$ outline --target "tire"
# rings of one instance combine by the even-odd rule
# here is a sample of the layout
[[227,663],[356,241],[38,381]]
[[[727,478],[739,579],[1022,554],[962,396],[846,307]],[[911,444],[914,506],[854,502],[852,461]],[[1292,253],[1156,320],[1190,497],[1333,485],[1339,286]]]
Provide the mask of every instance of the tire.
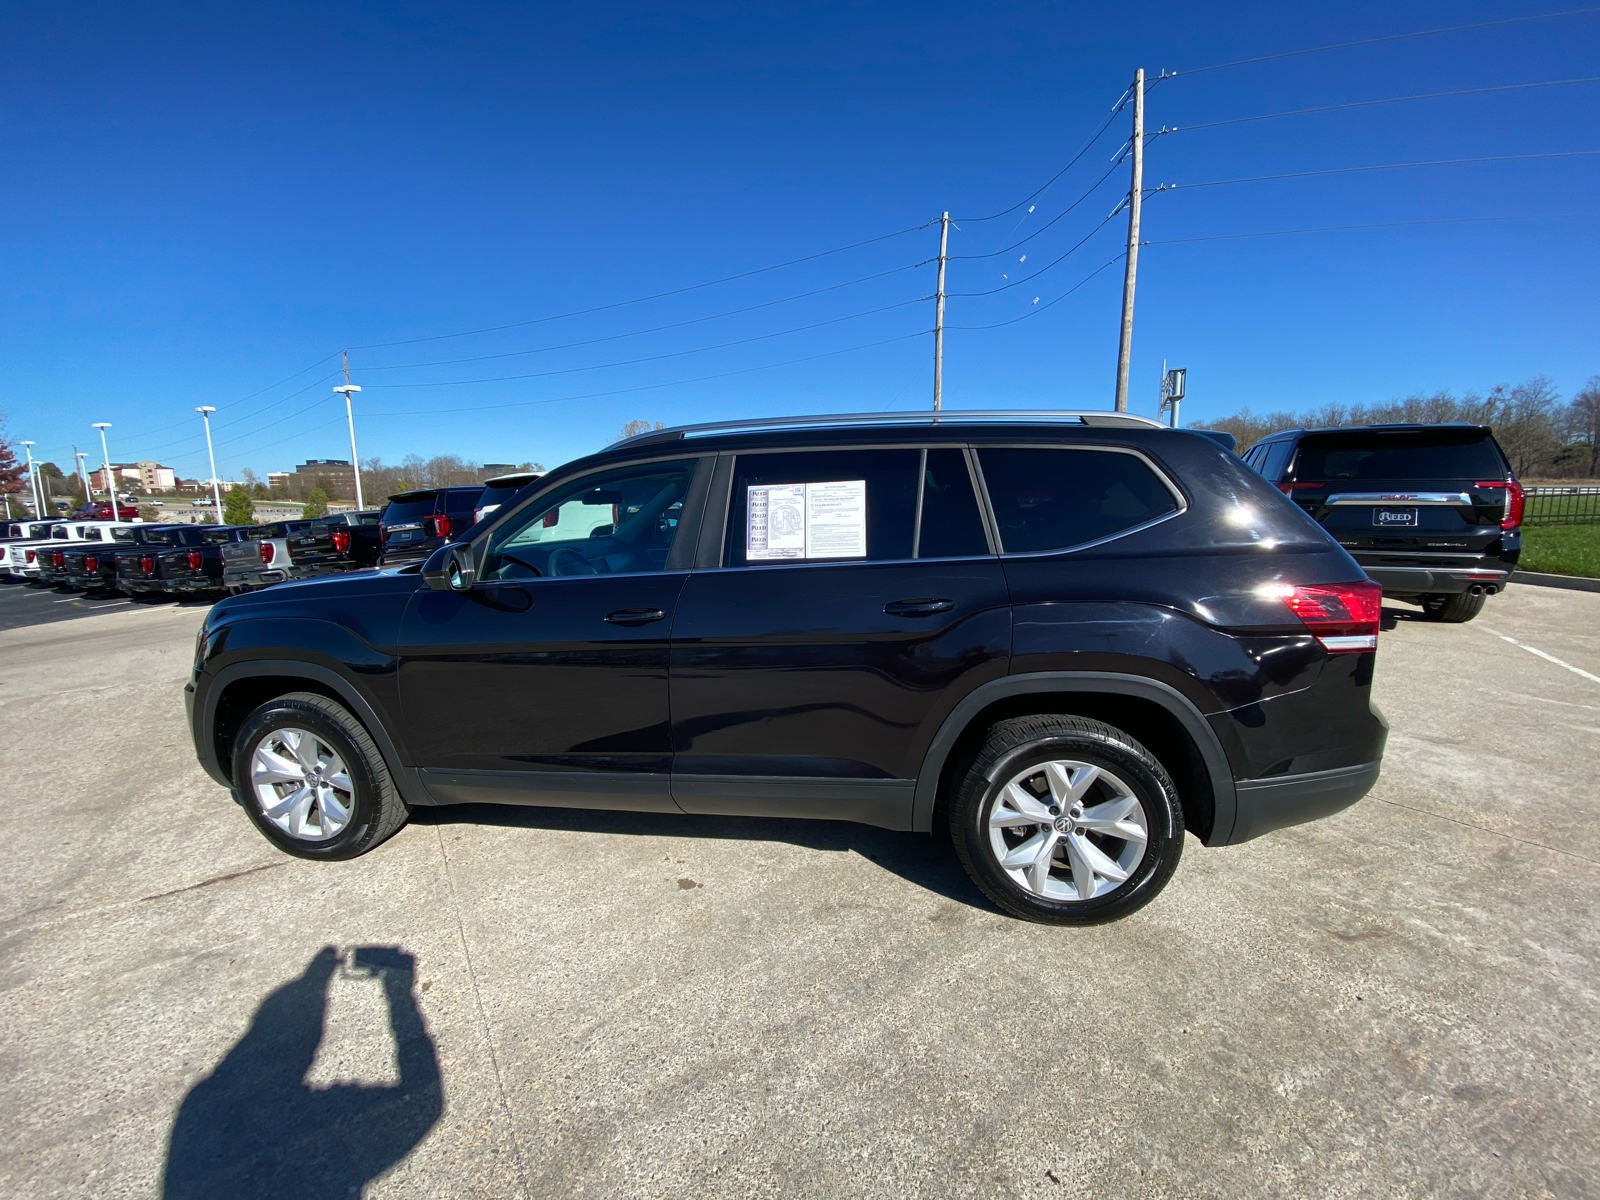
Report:
[[[375,743],[362,725],[341,704],[316,693],[291,693],[262,704],[248,717],[234,740],[232,765],[236,796],[260,832],[282,851],[301,858],[334,861],[359,857],[391,836],[406,822],[409,812]],[[314,783],[309,798],[303,797],[308,772]],[[297,803],[285,804],[296,795],[303,796]]]
[[1443,623],[1463,623],[1473,620],[1482,610],[1487,598],[1485,594],[1458,593],[1449,595],[1431,594],[1420,597],[1425,619]]
[[[978,887],[1003,910],[1022,919],[1061,925],[1089,925],[1120,919],[1152,901],[1170,879],[1181,857],[1184,827],[1178,792],[1159,761],[1127,733],[1101,722],[1075,716],[1044,714],[997,722],[956,780],[949,803],[948,826],[956,854]],[[1026,867],[1030,846],[1045,852]]]

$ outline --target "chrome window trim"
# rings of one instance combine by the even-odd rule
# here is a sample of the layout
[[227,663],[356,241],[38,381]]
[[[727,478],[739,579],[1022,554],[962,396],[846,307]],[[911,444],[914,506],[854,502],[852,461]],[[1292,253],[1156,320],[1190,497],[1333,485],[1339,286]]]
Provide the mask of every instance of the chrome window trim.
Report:
[[1045,550],[1025,552],[1005,552],[986,486],[980,492],[985,510],[993,524],[993,541],[1002,559],[1025,559],[1072,553],[1100,546],[1145,530],[1185,514],[1190,506],[1187,498],[1163,469],[1142,452],[1131,447],[1067,444],[1048,442],[996,442],[972,444],[973,463],[982,478],[978,452],[986,448],[1007,449],[1057,449],[1128,454],[1138,459],[1151,471],[1173,497],[1177,505],[1176,510],[1142,523],[1093,540]]

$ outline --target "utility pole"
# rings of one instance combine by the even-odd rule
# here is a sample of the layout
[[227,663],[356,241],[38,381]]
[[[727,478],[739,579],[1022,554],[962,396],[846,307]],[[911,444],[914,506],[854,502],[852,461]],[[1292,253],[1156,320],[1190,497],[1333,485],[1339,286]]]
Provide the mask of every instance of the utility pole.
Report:
[[1132,161],[1132,177],[1129,195],[1129,228],[1125,264],[1125,276],[1114,410],[1121,412],[1127,411],[1127,402],[1141,210],[1144,125],[1144,71],[1141,67],[1136,73],[1133,88],[1134,115],[1131,141]]
[[945,286],[948,234],[950,219],[947,210],[941,217],[941,233],[937,283],[934,376],[934,412],[942,409],[942,359],[945,303],[946,297]]
[[334,392],[343,393],[346,402],[352,454],[357,510],[364,508],[357,449],[353,421],[353,411],[351,401],[351,394],[362,390],[359,386],[351,384],[348,360],[348,350],[343,352],[344,385],[335,387]]
[[103,460],[110,505],[109,519],[114,523],[118,521],[118,508],[115,490],[115,475],[109,459],[105,430],[111,427],[111,423],[94,423],[92,427],[98,429],[102,442]]
[[32,441],[22,441],[21,444],[25,447],[30,483],[30,498],[35,509],[35,517],[42,520],[44,515],[38,478],[31,455],[31,446],[36,443]]
[[214,452],[209,424],[209,415],[217,410],[212,406],[199,406],[195,410],[202,415],[205,424],[206,436],[213,488],[216,516],[218,524],[222,524],[224,519],[220,491],[220,485],[215,464]]

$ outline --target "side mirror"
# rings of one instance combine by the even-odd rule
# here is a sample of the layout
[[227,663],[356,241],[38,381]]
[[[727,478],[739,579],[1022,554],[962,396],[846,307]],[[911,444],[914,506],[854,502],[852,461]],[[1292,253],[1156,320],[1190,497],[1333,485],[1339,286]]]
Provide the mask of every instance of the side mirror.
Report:
[[470,543],[458,543],[443,547],[433,553],[422,567],[421,574],[426,585],[433,590],[463,592],[471,589],[476,583],[475,557]]

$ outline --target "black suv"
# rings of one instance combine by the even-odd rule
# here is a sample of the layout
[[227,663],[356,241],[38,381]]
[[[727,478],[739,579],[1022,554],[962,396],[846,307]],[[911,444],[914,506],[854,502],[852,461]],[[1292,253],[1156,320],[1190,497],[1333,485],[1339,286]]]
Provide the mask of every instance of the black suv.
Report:
[[386,566],[424,558],[475,524],[475,509],[484,491],[484,485],[463,486],[411,491],[392,496],[382,514],[379,530],[382,564]]
[[1369,703],[1380,615],[1379,588],[1315,522],[1212,437],[1114,413],[950,413],[801,419],[651,432],[562,467],[418,566],[295,583],[219,603],[201,628],[187,700],[198,759],[280,849],[306,858],[345,859],[365,852],[401,827],[410,806],[482,801],[597,809],[840,819],[949,837],[976,883],[1007,912],[1032,919],[1079,924],[1119,917],[1152,899],[1175,870],[1186,831],[1217,847],[1341,810],[1377,780],[1387,727]]
[[1251,447],[1244,459],[1326,528],[1382,587],[1385,595],[1422,604],[1426,617],[1445,622],[1467,622],[1480,613],[1487,597],[1505,588],[1519,557],[1524,495],[1488,426],[1452,423],[1380,425],[1311,430],[1297,429],[1274,434]]

